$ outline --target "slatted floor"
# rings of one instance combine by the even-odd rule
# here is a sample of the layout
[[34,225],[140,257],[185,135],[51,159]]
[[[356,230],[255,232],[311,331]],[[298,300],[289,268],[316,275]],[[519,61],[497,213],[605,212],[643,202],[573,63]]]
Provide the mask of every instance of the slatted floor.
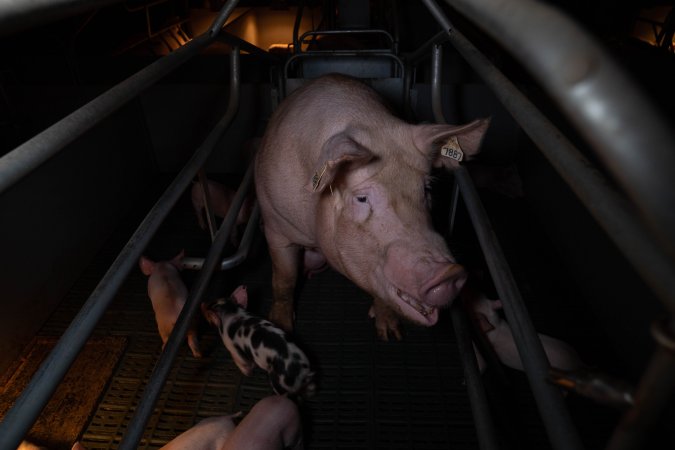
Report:
[[[428,328],[406,325],[403,342],[381,342],[376,338],[372,322],[367,316],[370,298],[338,273],[329,270],[314,276],[303,284],[297,306],[297,334],[299,341],[318,365],[320,373],[318,395],[301,406],[307,446],[311,449],[475,449],[478,445],[458,354],[447,310],[436,327]],[[201,323],[201,344],[205,357],[199,361],[192,357],[186,344],[182,346],[139,448],[148,449],[159,448],[176,435],[205,417],[249,410],[257,400],[272,393],[265,373],[257,371],[249,378],[239,372],[213,330]],[[136,268],[129,276],[94,334],[127,336],[130,343],[81,438],[88,449],[117,448],[161,350],[151,305],[146,293],[146,277]],[[497,422],[507,449],[550,449],[524,376],[520,372],[508,370],[509,384],[504,384],[488,372],[484,375],[489,395],[496,408]],[[59,334],[65,329],[138,224],[140,215],[132,212],[69,293],[43,330],[41,334]],[[188,197],[183,196],[146,251],[154,259],[170,258],[184,247],[188,256],[205,256],[209,237],[197,226]],[[248,284],[252,311],[264,316],[269,306],[271,295],[271,267],[261,238],[248,261],[233,271],[218,274],[211,284],[207,297],[227,296],[237,284]],[[601,448],[617,415],[586,400],[572,397],[569,402],[588,448]],[[583,339],[588,331],[577,324],[572,338]],[[556,314],[560,321],[572,317],[574,310]],[[185,272],[187,286],[195,280],[195,274]]]

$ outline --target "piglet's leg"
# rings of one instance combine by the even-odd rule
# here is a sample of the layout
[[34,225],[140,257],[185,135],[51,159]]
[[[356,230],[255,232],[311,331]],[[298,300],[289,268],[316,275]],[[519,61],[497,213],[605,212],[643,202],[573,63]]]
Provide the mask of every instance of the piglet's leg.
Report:
[[188,345],[191,350],[193,357],[198,359],[202,357],[202,355],[199,346],[196,329],[191,329],[187,331],[187,337]]
[[256,404],[228,438],[223,450],[269,450],[290,448],[294,450],[300,450],[304,448],[300,416],[297,407],[294,402],[283,396],[270,396],[261,400]]
[[287,332],[292,332],[293,328],[294,310],[294,292],[297,280],[300,257],[300,247],[292,245],[277,247],[270,244],[269,248],[273,272],[272,283],[274,299],[269,314],[269,320],[277,325]]
[[375,325],[378,337],[384,341],[388,341],[390,336],[394,337],[398,341],[402,340],[399,319],[394,310],[387,305],[384,301],[378,298],[373,298],[373,304],[369,311],[369,316],[375,319]]

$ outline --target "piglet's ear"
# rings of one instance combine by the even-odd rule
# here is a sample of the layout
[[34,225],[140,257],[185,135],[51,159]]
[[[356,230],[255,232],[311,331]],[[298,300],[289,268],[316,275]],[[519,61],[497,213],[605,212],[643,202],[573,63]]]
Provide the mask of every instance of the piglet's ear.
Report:
[[154,269],[155,263],[146,257],[145,256],[141,256],[139,260],[139,265],[142,272],[144,274],[147,276],[151,275]]
[[470,159],[479,152],[482,140],[489,125],[491,119],[480,119],[465,125],[428,124],[416,125],[413,131],[413,141],[419,151],[431,157],[433,166],[450,168],[457,167],[460,162]]
[[182,260],[184,258],[185,252],[183,248],[175,257],[170,260],[170,263],[175,266],[178,270],[182,270],[183,269],[183,265]]
[[353,140],[348,134],[343,132],[333,136],[324,144],[321,150],[320,157],[312,173],[312,177],[307,189],[313,192],[321,192],[329,185],[330,185],[340,170],[345,168],[348,165],[353,168],[367,163],[375,157],[370,151]]
[[200,303],[202,304],[200,305],[202,313],[209,324],[214,325],[212,326],[220,327],[220,317],[204,303]]
[[232,292],[231,296],[235,301],[235,303],[245,309],[247,308],[248,297],[246,285],[240,285]]

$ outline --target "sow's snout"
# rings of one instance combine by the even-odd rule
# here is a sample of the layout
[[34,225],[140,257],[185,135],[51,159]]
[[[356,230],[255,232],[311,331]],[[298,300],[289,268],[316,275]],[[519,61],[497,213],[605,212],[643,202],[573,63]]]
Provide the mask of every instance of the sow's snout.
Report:
[[452,261],[449,254],[440,254],[436,252],[413,252],[409,245],[391,245],[387,252],[384,273],[388,283],[393,287],[394,294],[389,299],[403,316],[414,322],[427,326],[434,325],[438,319],[438,310],[450,304],[459,293],[467,279],[467,274],[463,266]]
[[422,302],[433,306],[442,307],[448,304],[456,297],[466,281],[467,277],[467,273],[462,265],[455,263],[446,263],[445,269],[441,271],[438,275],[430,280],[420,291],[420,298]]

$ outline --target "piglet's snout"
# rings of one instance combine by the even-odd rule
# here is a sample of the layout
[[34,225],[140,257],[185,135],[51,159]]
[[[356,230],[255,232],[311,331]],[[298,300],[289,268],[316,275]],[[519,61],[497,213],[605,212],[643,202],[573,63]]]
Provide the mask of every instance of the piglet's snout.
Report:
[[462,265],[454,263],[448,263],[438,271],[438,274],[429,280],[420,290],[420,300],[429,305],[440,307],[447,305],[457,296],[467,279],[467,273]]

